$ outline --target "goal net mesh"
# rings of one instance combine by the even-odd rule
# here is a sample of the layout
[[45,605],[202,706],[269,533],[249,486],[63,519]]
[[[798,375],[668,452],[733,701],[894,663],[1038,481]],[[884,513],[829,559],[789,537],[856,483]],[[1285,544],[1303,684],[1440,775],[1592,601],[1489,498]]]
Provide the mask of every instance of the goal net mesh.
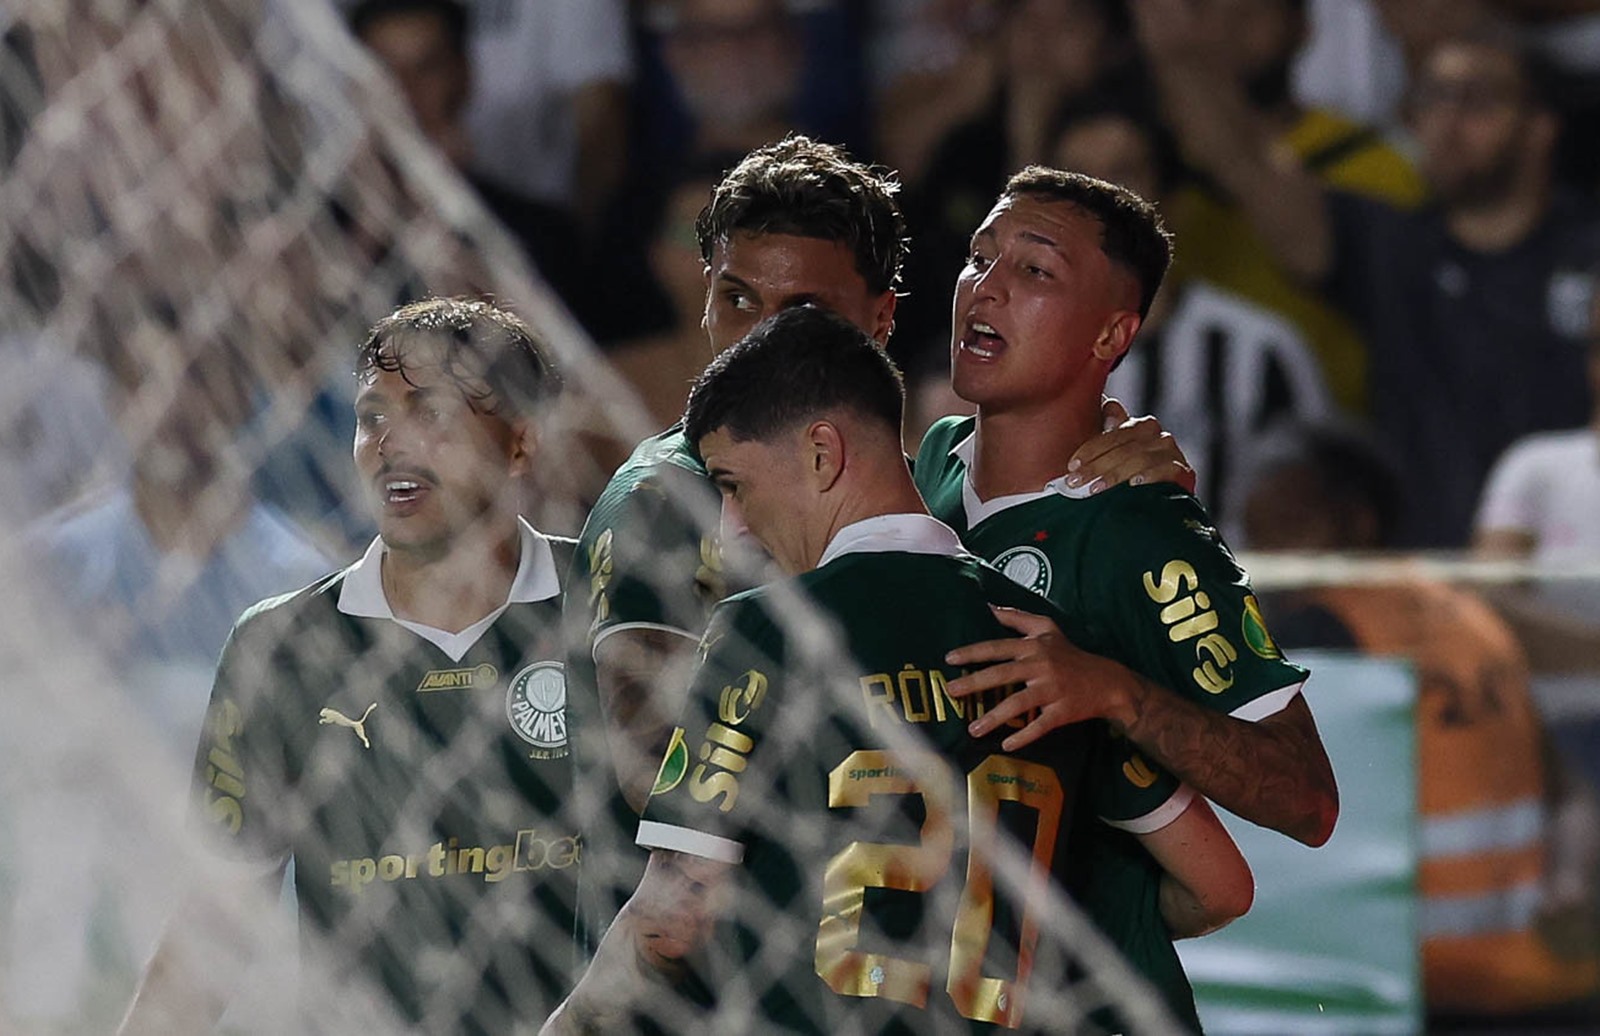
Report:
[[[110,598],[83,602],[42,564],[40,538],[125,493],[132,464],[193,463],[186,451],[204,453],[214,472],[186,501],[196,524],[226,513],[247,490],[290,515],[335,569],[356,558],[367,536],[350,465],[351,360],[368,327],[402,303],[431,295],[488,296],[526,317],[553,346],[574,390],[551,416],[528,509],[538,527],[571,535],[582,525],[585,495],[604,479],[586,445],[601,437],[632,442],[652,430],[578,328],[454,174],[415,131],[393,88],[348,36],[333,9],[313,0],[11,0],[0,19],[0,520],[6,600],[0,647],[8,689],[0,697],[0,1025],[8,1033],[89,1033],[114,1029],[163,928],[184,896],[204,896],[211,867],[197,837],[188,781],[221,638],[196,627],[186,650],[143,650],[187,608],[227,628],[235,615],[194,597],[205,582],[206,562],[181,550],[157,556],[153,577]],[[220,921],[250,928],[259,946],[223,1025],[240,1032],[300,1032],[308,1015],[329,1032],[404,1031],[384,991],[349,982],[310,929],[299,929],[288,892],[253,904],[218,898],[207,905]],[[1089,1011],[1115,1004],[1130,1031],[1167,1031],[1169,1018],[1063,897],[1037,889],[1042,934],[1029,997],[1029,1027],[1076,1032]],[[751,1004],[780,968],[765,955],[728,981],[712,1029],[755,1032]],[[752,926],[773,932],[769,956],[809,946],[805,925],[753,902]],[[995,882],[1018,890],[1029,881],[1025,847],[994,846]],[[570,932],[548,934],[552,963],[572,952]],[[796,636],[828,636],[795,605]],[[820,851],[797,830],[797,852]]]

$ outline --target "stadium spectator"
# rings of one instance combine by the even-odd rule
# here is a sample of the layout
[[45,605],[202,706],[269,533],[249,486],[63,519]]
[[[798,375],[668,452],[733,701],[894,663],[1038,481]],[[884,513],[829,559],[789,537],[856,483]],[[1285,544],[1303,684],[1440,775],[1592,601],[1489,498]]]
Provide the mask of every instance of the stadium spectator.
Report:
[[[1002,616],[1002,623],[1023,635],[952,651],[951,664],[982,667],[949,685],[952,696],[991,692],[1021,679],[1029,689],[995,705],[971,725],[975,737],[1040,709],[1005,745],[1017,749],[1057,727],[1091,718],[1104,719],[1151,759],[1221,807],[1314,847],[1330,838],[1339,809],[1335,780],[1301,689],[1306,671],[1287,662],[1271,640],[1243,574],[1197,500],[1169,484],[1119,486],[1096,494],[1059,464],[1096,433],[1105,378],[1132,342],[1167,270],[1171,243],[1152,205],[1125,189],[1079,174],[1034,166],[1014,175],[977,231],[953,303],[952,386],[978,409],[974,418],[945,418],[930,429],[916,458],[916,481],[933,514],[961,534],[967,547],[1062,610],[1076,626],[1065,630],[1038,615]],[[1189,1023],[1196,1026],[1190,988],[1155,905],[1160,867],[1114,831],[1079,842],[1085,876],[1079,893],[1091,916]]]
[[352,32],[394,76],[422,132],[461,173],[490,212],[513,235],[528,258],[580,319],[587,319],[591,308],[584,292],[585,279],[573,257],[581,253],[578,228],[570,212],[562,206],[537,199],[474,171],[473,144],[465,120],[476,77],[469,40],[471,33],[469,8],[460,0],[362,0],[349,11],[348,19]]
[[[1329,415],[1334,405],[1315,354],[1296,326],[1256,303],[1210,283],[1200,274],[1166,282],[1158,293],[1133,345],[1107,381],[1107,391],[1135,412],[1160,413],[1163,424],[1183,445],[1197,476],[1196,495],[1205,500],[1212,517],[1227,526],[1237,510],[1234,488],[1246,451],[1258,431],[1288,414],[1314,419]],[[1164,210],[1181,174],[1173,143],[1157,120],[1126,100],[1101,97],[1074,104],[1063,113],[1053,152],[1055,165],[1125,186]]]
[[[1413,88],[1411,120],[1435,204],[1413,212],[1326,186],[1297,165],[1277,160],[1269,144],[1219,109],[1193,104],[1192,155],[1205,172],[1235,184],[1232,192],[1286,269],[1308,286],[1319,287],[1355,319],[1369,343],[1369,393],[1378,430],[1391,442],[1407,475],[1408,501],[1397,543],[1402,546],[1465,547],[1474,509],[1488,468],[1507,444],[1530,432],[1578,426],[1590,412],[1583,345],[1600,246],[1600,225],[1592,201],[1562,190],[1552,181],[1551,164],[1559,121],[1548,105],[1540,66],[1508,37],[1493,33],[1448,40],[1431,51]],[[1160,52],[1179,64],[1187,59],[1183,0],[1138,0],[1142,22],[1163,27]]]
[[[1600,934],[1596,928],[1596,868],[1600,861],[1600,818],[1591,790],[1554,751],[1530,691],[1528,665],[1514,634],[1482,599],[1463,589],[1408,572],[1379,580],[1287,591],[1268,601],[1277,635],[1286,646],[1351,647],[1370,654],[1399,655],[1414,663],[1419,683],[1417,710],[1422,975],[1431,1031],[1496,1024],[1501,1032],[1553,1028],[1557,1020],[1593,1026],[1592,1001],[1573,1010],[1528,1014],[1591,997],[1600,986]],[[1401,505],[1401,477],[1373,440],[1338,424],[1282,427],[1263,440],[1244,514],[1248,546],[1265,551],[1373,551],[1392,544]]]
[[629,92],[633,71],[625,0],[484,0],[473,4],[470,39],[474,86],[466,115],[476,167],[482,176],[525,196],[572,212],[586,233],[594,229],[625,172]]
[[1356,325],[1276,253],[1281,228],[1265,210],[1271,201],[1257,198],[1249,167],[1234,162],[1233,149],[1246,146],[1322,186],[1410,209],[1422,200],[1425,186],[1406,160],[1374,130],[1328,110],[1302,107],[1291,92],[1291,66],[1307,35],[1306,0],[1135,0],[1131,5],[1141,44],[1164,111],[1186,161],[1200,175],[1173,196],[1167,215],[1180,242],[1172,276],[1178,282],[1196,276],[1270,309],[1298,327],[1314,349],[1336,403],[1353,414],[1369,408],[1368,371],[1371,332]]
[[[1023,0],[979,9],[986,23],[968,36],[969,53],[949,69],[946,87],[913,79],[897,108],[886,108],[880,120],[886,153],[895,154],[911,149],[901,138],[916,131],[934,137],[920,177],[907,174],[906,218],[917,228],[917,246],[908,257],[907,278],[915,289],[903,300],[898,318],[901,327],[892,351],[907,369],[919,366],[924,355],[942,354],[949,330],[949,312],[943,286],[952,284],[962,266],[971,233],[1010,174],[1026,164],[1047,161],[1054,115],[1066,102],[1100,88],[1117,94],[1141,88],[1127,8],[1121,0]],[[940,124],[919,129],[932,112]]]
[[[927,515],[901,448],[902,390],[898,373],[875,340],[837,315],[801,306],[775,314],[712,362],[691,393],[684,428],[722,494],[724,528],[759,541],[790,580],[728,599],[713,612],[678,728],[638,828],[638,843],[653,850],[643,880],[602,941],[591,967],[545,1032],[618,1032],[638,1013],[681,1032],[673,999],[660,994],[692,973],[719,992],[742,987],[760,1001],[722,1004],[791,1033],[950,1031],[981,1021],[1013,1028],[1066,1019],[1028,986],[1035,940],[1054,941],[1046,922],[1033,937],[997,918],[1047,912],[1043,892],[987,877],[992,844],[1013,839],[1062,881],[1076,848],[1066,810],[1080,792],[1102,820],[1133,829],[1168,869],[1162,888],[1163,917],[1177,934],[1201,934],[1245,912],[1254,893],[1249,868],[1206,803],[1163,775],[1129,776],[1137,763],[1096,724],[1079,724],[1014,755],[1003,754],[998,733],[974,739],[947,700],[934,707],[862,689],[913,669],[933,688],[952,677],[943,654],[958,643],[1002,632],[991,608],[1035,605],[1037,599],[966,553],[952,530]],[[785,595],[803,596],[844,634],[843,650],[817,646],[815,635],[797,630]],[[963,930],[970,910],[954,908],[972,874],[983,875],[982,935]],[[996,996],[974,993],[986,961],[1021,960]],[[968,822],[1004,798],[1026,813],[994,814],[998,830],[983,835]],[[925,804],[887,819],[868,799],[903,795]],[[698,963],[712,949],[723,949],[740,977]],[[709,738],[726,747],[696,766],[689,747]],[[878,865],[851,865],[869,844],[883,855]],[[751,932],[735,950],[719,921]],[[1002,774],[1029,790],[996,794]],[[946,799],[938,782],[950,782],[964,802]],[[949,858],[957,846],[969,855],[965,868]]]
[[403,307],[376,325],[359,352],[355,461],[380,531],[363,559],[299,592],[263,601],[238,620],[221,657],[193,777],[200,817],[232,865],[174,915],[123,1027],[126,1033],[198,1032],[214,1023],[249,955],[253,921],[234,915],[264,874],[276,877],[292,857],[310,968],[303,969],[304,1029],[417,1028],[430,1032],[493,1033],[547,1013],[570,985],[579,842],[560,814],[570,783],[561,661],[559,575],[571,553],[518,517],[519,484],[537,449],[535,423],[560,383],[540,344],[520,320],[483,302],[433,299]]
[[[183,801],[184,776],[200,734],[212,672],[234,616],[261,598],[301,588],[329,568],[324,552],[277,509],[254,498],[237,449],[252,410],[245,364],[221,343],[202,350],[184,344],[165,325],[129,320],[106,350],[109,404],[130,462],[124,478],[38,520],[20,542],[56,602],[82,631],[92,630],[96,653],[116,679],[117,695],[106,710],[123,736],[149,746],[152,764],[141,776],[149,796],[175,805]],[[7,1004],[15,1017],[63,1031],[105,1029],[116,1020],[93,1015],[126,998],[155,945],[166,914],[182,896],[169,845],[146,829],[110,830],[93,822],[90,790],[55,787],[41,790],[22,808],[49,812],[54,829],[70,834],[71,880],[61,881],[60,859],[17,860],[6,911],[29,917],[28,889],[50,889],[50,933],[13,926],[1,951]],[[281,1024],[268,993],[293,967],[293,940],[266,939],[263,964],[229,1021],[238,1024]],[[129,870],[148,874],[137,895],[118,892]],[[96,944],[99,971],[65,947]]]

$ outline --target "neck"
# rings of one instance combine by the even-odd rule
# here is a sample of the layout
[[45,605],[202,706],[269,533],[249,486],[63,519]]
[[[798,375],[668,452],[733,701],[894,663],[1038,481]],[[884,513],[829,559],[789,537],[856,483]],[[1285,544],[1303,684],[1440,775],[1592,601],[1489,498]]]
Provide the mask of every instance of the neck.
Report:
[[1058,400],[1048,409],[996,412],[979,406],[974,435],[974,460],[970,472],[974,488],[981,500],[1041,490],[1051,480],[1065,473],[1070,458],[1084,442],[1100,432],[1100,388],[1095,386],[1091,397]]
[[827,547],[842,529],[857,522],[890,514],[927,514],[928,510],[916,488],[902,454],[896,453],[898,466],[886,464],[877,470],[859,472],[840,498],[839,502],[827,515],[826,521],[818,524],[819,535],[807,547],[809,568],[815,568]]
[[1475,252],[1491,253],[1504,251],[1519,244],[1532,234],[1550,206],[1551,192],[1548,183],[1540,182],[1510,191],[1502,198],[1471,204],[1453,206],[1445,210],[1446,226],[1450,236],[1463,246]]
[[386,545],[382,555],[382,586],[394,617],[457,633],[488,616],[506,602],[520,562],[520,535],[514,516],[501,515],[478,522],[442,550],[423,548],[396,548]]

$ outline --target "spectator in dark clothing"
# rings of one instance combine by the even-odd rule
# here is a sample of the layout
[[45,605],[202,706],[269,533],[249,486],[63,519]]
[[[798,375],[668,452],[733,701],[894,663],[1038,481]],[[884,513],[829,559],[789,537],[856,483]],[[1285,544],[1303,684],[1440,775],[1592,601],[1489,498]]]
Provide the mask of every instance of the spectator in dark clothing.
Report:
[[[1412,213],[1325,187],[1295,165],[1283,162],[1261,138],[1222,115],[1189,129],[1186,153],[1210,175],[1227,177],[1256,230],[1293,274],[1325,291],[1357,321],[1370,347],[1369,396],[1377,428],[1393,443],[1406,477],[1406,501],[1396,545],[1455,549],[1467,544],[1476,503],[1491,463],[1509,443],[1531,432],[1583,425],[1589,413],[1584,346],[1594,269],[1600,257],[1600,214],[1590,200],[1562,192],[1551,173],[1560,120],[1549,104],[1540,67],[1510,37],[1487,31],[1444,40],[1427,55],[1414,86],[1410,117],[1419,146],[1419,166],[1434,195],[1434,204]],[[1183,4],[1174,0],[1136,0],[1152,26],[1162,26],[1165,44],[1182,58]]]

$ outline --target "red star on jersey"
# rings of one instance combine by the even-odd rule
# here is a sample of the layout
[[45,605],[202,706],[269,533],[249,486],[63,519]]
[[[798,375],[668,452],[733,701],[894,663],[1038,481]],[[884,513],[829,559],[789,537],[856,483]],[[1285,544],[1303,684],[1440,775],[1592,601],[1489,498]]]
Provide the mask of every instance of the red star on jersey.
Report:
[[1033,537],[1034,542],[1044,543],[1049,537],[1048,531],[1040,530],[1035,533]]

